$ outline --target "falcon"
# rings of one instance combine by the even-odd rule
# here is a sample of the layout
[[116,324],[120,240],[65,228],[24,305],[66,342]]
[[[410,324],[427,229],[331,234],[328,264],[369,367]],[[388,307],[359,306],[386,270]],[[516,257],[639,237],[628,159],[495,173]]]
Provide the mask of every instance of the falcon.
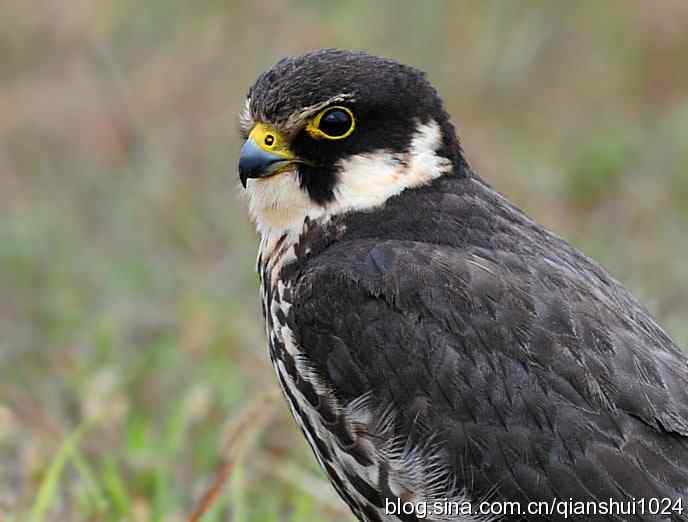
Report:
[[244,139],[237,170],[261,238],[257,263],[270,357],[289,408],[334,488],[360,521],[403,520],[686,520],[688,497],[688,359],[639,302],[601,266],[525,215],[471,169],[440,97],[420,70],[362,52],[328,49],[280,60],[251,86],[240,121]]

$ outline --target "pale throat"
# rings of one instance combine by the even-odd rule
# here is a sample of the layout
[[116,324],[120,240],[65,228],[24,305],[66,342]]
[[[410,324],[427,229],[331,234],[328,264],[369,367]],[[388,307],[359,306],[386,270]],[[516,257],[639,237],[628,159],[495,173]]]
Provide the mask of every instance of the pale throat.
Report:
[[352,211],[368,211],[382,206],[390,198],[406,190],[424,185],[441,176],[451,172],[453,167],[451,161],[438,153],[442,143],[441,128],[433,119],[425,123],[417,122],[415,132],[407,151],[400,153],[383,149],[368,153],[357,154],[339,161],[336,165],[338,177],[333,200],[323,206],[312,200],[305,189],[300,186],[300,180],[295,167],[269,178],[248,180],[247,188],[249,211],[266,246],[284,235],[297,237],[306,221],[328,221],[332,216]]

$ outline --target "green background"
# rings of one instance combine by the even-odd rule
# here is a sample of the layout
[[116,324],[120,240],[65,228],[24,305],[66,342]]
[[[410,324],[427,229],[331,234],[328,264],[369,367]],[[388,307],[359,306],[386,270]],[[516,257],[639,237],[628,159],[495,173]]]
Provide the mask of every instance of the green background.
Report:
[[[443,96],[474,168],[528,213],[593,256],[635,292],[683,347],[688,345],[688,3],[681,0],[604,2],[371,2],[168,0],[89,0],[14,2],[3,0],[0,21],[0,521],[183,521],[217,469],[228,434],[255,397],[276,387],[264,345],[254,264],[257,239],[246,213],[236,173],[238,147],[237,115],[251,81],[280,57],[323,46],[363,48],[425,69]],[[205,521],[351,520],[319,470],[281,402],[274,414],[249,437],[229,484]]]

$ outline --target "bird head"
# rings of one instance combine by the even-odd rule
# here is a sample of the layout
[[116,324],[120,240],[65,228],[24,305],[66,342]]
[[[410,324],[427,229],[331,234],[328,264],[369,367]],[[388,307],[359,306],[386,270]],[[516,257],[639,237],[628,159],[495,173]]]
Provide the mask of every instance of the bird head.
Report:
[[297,228],[306,218],[315,219],[344,212],[375,208],[402,191],[428,183],[440,175],[461,171],[465,164],[454,129],[437,93],[421,71],[392,60],[376,57],[363,52],[325,49],[282,60],[260,76],[249,90],[240,123],[245,142],[240,150],[239,177],[249,197],[249,206],[260,230]]

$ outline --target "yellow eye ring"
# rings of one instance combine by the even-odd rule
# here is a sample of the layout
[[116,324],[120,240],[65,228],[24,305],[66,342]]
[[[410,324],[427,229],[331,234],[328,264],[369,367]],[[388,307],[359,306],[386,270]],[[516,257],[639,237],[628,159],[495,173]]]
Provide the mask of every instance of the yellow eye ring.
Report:
[[346,138],[352,134],[355,128],[355,118],[352,111],[349,108],[341,106],[333,106],[327,108],[322,111],[307,124],[306,130],[311,137],[315,139],[319,139],[338,140]]

